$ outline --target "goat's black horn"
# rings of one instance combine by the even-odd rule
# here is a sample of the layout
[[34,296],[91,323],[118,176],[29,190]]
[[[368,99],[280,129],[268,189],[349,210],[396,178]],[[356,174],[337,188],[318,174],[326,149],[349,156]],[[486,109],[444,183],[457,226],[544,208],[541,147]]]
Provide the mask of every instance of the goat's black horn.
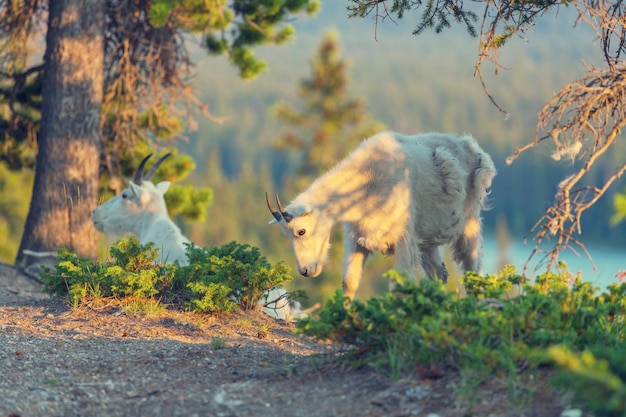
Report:
[[167,153],[155,162],[155,163],[142,179],[149,181],[152,180],[153,177],[156,171],[159,167],[163,161],[171,155],[171,153]]
[[293,216],[287,212],[285,208],[282,205],[278,196],[278,194],[276,194],[276,199],[278,207],[280,211],[280,213],[285,221],[285,222],[289,223],[293,218]]
[[281,215],[271,204],[269,200],[268,194],[266,191],[265,196],[266,194],[266,200],[267,206],[269,210],[275,219],[280,222],[282,219]]
[[145,165],[147,161],[152,155],[153,154],[148,154],[141,162],[135,173],[133,180],[133,182],[137,185],[141,185],[143,181],[143,173]]

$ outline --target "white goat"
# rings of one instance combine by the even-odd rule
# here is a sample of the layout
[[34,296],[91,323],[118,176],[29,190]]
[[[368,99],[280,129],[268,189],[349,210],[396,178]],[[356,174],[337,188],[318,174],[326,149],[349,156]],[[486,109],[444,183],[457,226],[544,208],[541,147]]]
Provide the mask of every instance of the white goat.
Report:
[[119,195],[112,198],[95,209],[92,216],[93,224],[97,230],[108,235],[122,235],[130,232],[136,235],[142,245],[152,242],[160,251],[157,261],[172,263],[177,261],[181,264],[188,262],[184,244],[189,242],[177,226],[169,217],[164,197],[171,184],[168,180],[154,185],[151,180],[160,165],[170,154],[168,153],[159,159],[144,176],[143,172],[146,161],[150,158],[151,154],[144,158],[140,164],[128,188],[124,189]]
[[372,251],[379,251],[387,255],[395,254],[395,269],[414,275],[420,263],[428,277],[447,281],[447,272],[439,253],[439,245],[451,243],[455,261],[465,270],[471,270],[481,273],[481,256],[482,244],[480,212],[496,171],[490,156],[482,150],[472,137],[435,133],[408,136],[392,132],[384,132],[367,139],[348,156],[328,172],[316,180],[284,209],[276,195],[279,210],[274,209],[266,195],[267,205],[274,218],[270,223],[279,223],[283,231],[291,240],[299,273],[306,277],[318,277],[328,259],[329,239],[332,227],[340,221],[345,228],[343,291],[346,296],[354,299],[360,282],[365,261]]
[[[159,251],[158,263],[177,263],[182,266],[189,264],[185,244],[190,242],[170,218],[168,214],[164,196],[170,186],[170,182],[164,181],[154,185],[151,180],[159,166],[170,154],[170,152],[159,159],[145,175],[143,173],[145,165],[151,154],[145,157],[140,164],[128,188],[124,189],[121,194],[109,200],[96,208],[93,213],[92,220],[96,229],[106,234],[122,235],[128,233],[132,233],[136,235],[142,245],[152,242]],[[263,312],[274,318],[279,318],[287,321],[306,316],[303,312],[299,302],[290,300],[286,291],[282,288],[272,288],[266,292],[264,296],[258,303],[263,306]]]

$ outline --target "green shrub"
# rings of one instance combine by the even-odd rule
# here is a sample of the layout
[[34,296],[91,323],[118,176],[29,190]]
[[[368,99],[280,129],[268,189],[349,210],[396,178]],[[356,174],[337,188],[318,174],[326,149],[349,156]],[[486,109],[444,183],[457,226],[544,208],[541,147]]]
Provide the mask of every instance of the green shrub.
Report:
[[571,390],[574,394],[572,400],[575,404],[591,411],[595,417],[626,417],[626,342],[616,347],[596,346],[577,354],[562,346],[554,346],[548,350],[548,357],[557,364],[561,370],[555,380],[557,386]]
[[155,263],[159,252],[151,245],[140,245],[135,236],[120,240],[110,248],[111,259],[102,263],[79,257],[74,253],[64,250],[58,252],[59,259],[53,271],[47,268],[42,276],[46,291],[52,294],[66,295],[70,304],[76,306],[88,299],[107,297],[128,298],[135,300],[163,300],[172,305],[185,306],[195,311],[210,312],[231,312],[239,306],[245,309],[256,308],[259,300],[266,290],[292,279],[288,268],[282,263],[271,265],[256,248],[234,242],[223,246],[206,249],[189,245],[187,249],[190,264],[185,266],[174,264],[159,265]]
[[199,295],[201,298],[193,297],[189,304],[192,310],[204,312],[230,312],[236,310],[237,305],[229,296],[232,292],[231,288],[225,285],[211,282],[206,283],[195,281],[188,284],[189,289],[195,294]]
[[292,279],[287,266],[281,262],[273,266],[260,253],[259,249],[248,245],[232,242],[223,246],[210,248],[202,248],[191,245],[188,249],[190,264],[177,269],[175,276],[175,281],[181,283],[185,282],[192,294],[191,304],[200,311],[214,311],[215,306],[223,306],[228,310],[232,310],[234,303],[222,302],[218,299],[233,297],[243,309],[255,309],[264,292],[273,287],[279,286]]
[[366,303],[356,300],[351,303],[338,292],[333,299],[326,303],[317,318],[309,317],[298,322],[297,331],[302,334],[353,345],[351,358],[359,363],[363,361],[372,362],[389,369],[395,375],[403,369],[413,369],[417,364],[447,366],[476,375],[504,374],[514,377],[518,369],[526,369],[535,359],[534,352],[558,343],[578,351],[601,340],[607,346],[618,346],[624,336],[626,310],[623,296],[626,286],[613,285],[603,294],[595,296],[597,289],[577,279],[571,287],[563,283],[565,276],[549,273],[539,277],[534,285],[524,285],[524,295],[509,299],[492,297],[503,295],[509,286],[522,280],[508,267],[499,278],[489,275],[484,278],[472,273],[466,276],[469,285],[467,298],[458,299],[448,292],[440,282],[423,279],[417,285],[399,278],[394,293],[372,298]]
[[522,277],[517,274],[514,266],[509,265],[504,267],[500,273],[496,275],[489,274],[483,277],[472,271],[470,271],[462,278],[462,282],[468,295],[472,295],[478,299],[493,298],[500,298],[513,288],[513,285],[520,285],[523,281]]

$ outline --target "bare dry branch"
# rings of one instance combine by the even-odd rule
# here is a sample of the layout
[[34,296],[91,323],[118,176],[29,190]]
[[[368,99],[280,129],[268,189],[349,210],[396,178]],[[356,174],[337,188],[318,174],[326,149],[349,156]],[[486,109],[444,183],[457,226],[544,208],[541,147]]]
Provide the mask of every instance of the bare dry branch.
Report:
[[531,257],[536,254],[541,243],[553,235],[557,239],[553,247],[546,255],[548,269],[557,264],[559,253],[573,245],[580,247],[587,253],[583,244],[573,236],[582,233],[580,223],[583,212],[593,205],[626,170],[626,164],[621,167],[600,187],[580,186],[582,180],[601,156],[605,154],[610,147],[614,145],[626,122],[626,67],[622,63],[603,68],[595,68],[587,67],[587,73],[580,79],[565,86],[540,112],[535,141],[520,148],[506,162],[510,163],[522,153],[549,139],[553,141],[556,148],[552,156],[556,161],[566,157],[583,161],[582,167],[561,182],[555,195],[555,200],[531,231],[535,236],[536,248]]
[[[626,47],[626,20],[622,0],[607,2],[596,0],[574,0],[569,3],[575,7],[579,15],[576,23],[584,22],[590,26],[600,40],[607,67],[595,68],[585,65],[586,73],[582,78],[565,85],[539,113],[535,140],[517,149],[506,161],[509,165],[523,153],[548,140],[556,146],[551,158],[557,161],[563,159],[582,161],[582,166],[573,174],[561,181],[556,190],[554,202],[531,229],[535,247],[524,268],[526,270],[531,260],[540,254],[544,254],[538,267],[559,268],[558,256],[563,250],[580,248],[591,259],[590,255],[580,240],[574,236],[582,234],[581,223],[582,214],[602,197],[608,189],[626,170],[626,165],[619,168],[600,186],[586,186],[581,183],[592,167],[616,142],[626,122],[626,64],[619,60]],[[532,2],[521,2],[510,0],[486,2],[481,29],[479,51],[475,72],[479,76],[485,93],[499,110],[506,113],[497,103],[487,89],[482,76],[482,65],[488,61],[494,64],[497,72],[500,67],[498,52],[500,47],[513,36],[523,37],[523,33],[532,27],[537,17],[559,6],[558,1]],[[542,244],[551,239],[555,239],[548,251],[541,249]]]

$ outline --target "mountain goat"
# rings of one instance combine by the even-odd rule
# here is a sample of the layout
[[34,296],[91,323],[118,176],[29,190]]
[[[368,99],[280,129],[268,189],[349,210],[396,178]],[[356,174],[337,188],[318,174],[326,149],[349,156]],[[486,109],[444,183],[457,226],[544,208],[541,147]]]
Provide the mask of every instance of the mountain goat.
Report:
[[439,245],[451,244],[455,261],[465,270],[471,270],[481,273],[481,258],[482,242],[480,213],[496,170],[490,156],[482,150],[473,137],[436,133],[420,134],[409,136],[391,132],[383,132],[363,141],[351,154],[314,182],[285,208],[276,195],[278,210],[273,207],[266,193],[266,203],[274,218],[270,223],[278,223],[291,241],[300,274],[306,277],[317,277],[328,260],[329,238],[332,227],[340,221],[345,227],[343,294],[353,299],[359,286],[365,261],[371,252],[379,251],[386,255],[395,255],[395,269],[414,275],[420,263],[429,279],[439,278],[446,283],[448,274],[439,253]]
[[[164,197],[171,183],[166,180],[155,185],[150,181],[161,164],[171,153],[167,153],[156,162],[144,176],[144,167],[151,154],[145,157],[140,164],[128,188],[124,189],[121,194],[109,200],[96,208],[93,213],[92,220],[94,225],[97,230],[106,234],[122,235],[128,233],[135,234],[142,245],[152,242],[159,251],[158,263],[177,263],[182,266],[189,264],[185,244],[190,241],[183,235],[178,227],[169,217]],[[263,312],[271,317],[286,320],[301,318],[306,315],[302,310],[299,302],[289,300],[287,291],[282,288],[272,288],[266,292],[259,302],[263,307]]]
[[106,234],[122,235],[130,232],[136,235],[142,245],[152,242],[160,251],[157,261],[172,263],[178,261],[180,265],[187,262],[185,244],[189,242],[177,226],[169,217],[164,196],[170,186],[170,181],[164,181],[154,185],[151,180],[159,166],[170,154],[168,153],[159,159],[144,176],[144,169],[145,165],[151,154],[144,158],[140,164],[128,188],[124,189],[119,195],[112,198],[95,209],[92,216],[93,224],[97,230]]

